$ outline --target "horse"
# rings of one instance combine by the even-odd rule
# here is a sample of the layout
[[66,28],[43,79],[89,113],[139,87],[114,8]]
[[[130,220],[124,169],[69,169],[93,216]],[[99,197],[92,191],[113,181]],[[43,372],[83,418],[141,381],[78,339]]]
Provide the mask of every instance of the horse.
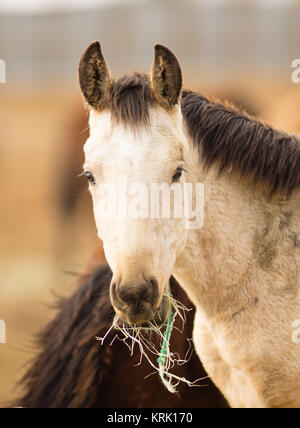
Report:
[[[114,315],[109,294],[112,273],[108,266],[102,263],[102,252],[100,248],[92,257],[88,271],[81,280],[81,284],[73,296],[60,300],[57,306],[59,310],[58,314],[39,336],[38,344],[40,350],[20,383],[25,390],[22,397],[16,400],[15,406],[29,408],[177,408],[184,407],[223,408],[227,407],[226,401],[209,379],[205,379],[200,388],[190,388],[183,384],[179,386],[178,394],[170,394],[164,387],[156,373],[150,376],[153,370],[145,360],[139,362],[139,353],[135,352],[132,356],[123,341],[113,340],[115,334],[111,333],[101,346],[95,337],[104,337],[111,326]],[[171,341],[172,348],[184,355],[189,347],[186,337],[191,337],[193,328],[194,309],[184,292],[172,277],[171,282],[174,296],[191,309],[186,315],[184,331],[180,333],[181,323],[177,321]],[[200,375],[206,378],[206,374],[195,352],[186,365],[178,366],[174,371],[177,375],[193,379]],[[153,337],[154,344],[159,348],[159,341]]]
[[[199,93],[184,89],[181,67],[175,55],[163,45],[155,45],[153,63],[150,74],[136,73],[115,80],[111,78],[100,44],[97,40],[84,51],[79,66],[79,77],[82,93],[90,111],[90,135],[84,147],[85,159],[84,168],[93,201],[94,215],[99,237],[103,240],[106,258],[113,273],[110,289],[111,302],[119,319],[131,325],[165,322],[170,308],[168,298],[169,277],[174,276],[196,308],[193,338],[196,351],[208,374],[232,407],[263,408],[300,407],[300,347],[292,341],[292,326],[300,316],[299,272],[300,266],[300,144],[298,136],[279,131],[228,105],[212,101]],[[153,192],[153,183],[181,186],[203,184],[205,197],[203,221],[197,226],[190,215],[153,216],[144,209]],[[125,177],[131,190],[128,206],[137,208],[125,212],[123,200],[121,210],[107,209],[114,199],[105,189],[112,191],[120,185],[120,177]],[[141,188],[148,191],[147,197],[134,197]],[[174,212],[179,203],[174,196],[169,204]],[[194,191],[191,197],[194,207],[198,201]]]

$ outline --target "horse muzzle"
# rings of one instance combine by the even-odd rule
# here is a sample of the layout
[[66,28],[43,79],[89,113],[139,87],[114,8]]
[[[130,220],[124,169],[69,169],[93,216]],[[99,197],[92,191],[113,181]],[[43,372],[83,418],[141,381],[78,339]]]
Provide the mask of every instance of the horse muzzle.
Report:
[[120,283],[112,282],[111,287],[111,301],[118,317],[127,324],[134,325],[140,325],[144,326],[150,322],[159,327],[164,324],[168,315],[169,306],[168,299],[164,296],[160,304],[156,303],[159,301],[159,289],[157,281],[153,278],[136,285],[126,282]]

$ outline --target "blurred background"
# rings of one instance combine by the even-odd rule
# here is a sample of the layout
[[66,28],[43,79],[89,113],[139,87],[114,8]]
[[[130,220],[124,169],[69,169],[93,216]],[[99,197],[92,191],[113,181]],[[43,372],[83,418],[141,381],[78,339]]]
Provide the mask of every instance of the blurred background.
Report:
[[292,83],[292,61],[300,57],[300,1],[291,0],[31,0],[0,0],[0,58],[6,62],[6,83],[0,85],[0,318],[6,322],[7,344],[0,344],[0,406],[4,407],[6,403],[17,395],[16,384],[33,352],[34,336],[54,314],[50,306],[55,300],[54,294],[69,295],[76,288],[77,278],[85,270],[92,253],[98,244],[89,198],[84,181],[78,177],[83,159],[82,146],[87,136],[87,114],[84,109],[77,81],[77,65],[82,52],[90,42],[96,39],[101,41],[106,59],[114,76],[138,70],[149,70],[153,57],[153,45],[157,42],[164,44],[176,53],[182,65],[185,78],[185,86],[222,99],[228,99],[275,126],[295,133],[300,132],[300,86]]

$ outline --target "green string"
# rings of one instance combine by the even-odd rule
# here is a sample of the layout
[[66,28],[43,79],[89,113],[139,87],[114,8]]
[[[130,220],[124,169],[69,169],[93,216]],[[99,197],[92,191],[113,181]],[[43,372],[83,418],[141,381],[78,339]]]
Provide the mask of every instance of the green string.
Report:
[[[168,347],[171,333],[172,331],[173,320],[174,318],[174,313],[171,306],[168,318],[166,332],[165,332],[163,341],[159,357],[157,361],[162,368],[165,369],[165,367],[167,360]],[[164,382],[163,373],[162,369],[161,371],[160,369],[160,377],[163,382]],[[171,296],[171,291],[169,287],[169,292]]]

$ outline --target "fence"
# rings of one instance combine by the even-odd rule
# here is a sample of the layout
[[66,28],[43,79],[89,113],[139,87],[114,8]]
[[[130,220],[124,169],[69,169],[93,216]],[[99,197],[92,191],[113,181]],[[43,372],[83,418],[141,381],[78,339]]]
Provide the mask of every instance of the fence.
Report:
[[101,40],[107,58],[114,71],[123,71],[140,67],[148,69],[152,59],[152,45],[156,42],[164,43],[175,51],[184,63],[186,72],[202,70],[206,71],[226,69],[231,66],[248,68],[259,67],[273,73],[279,73],[289,68],[292,60],[300,56],[299,38],[300,40],[300,3],[285,2],[286,7],[266,7],[263,3],[256,1],[232,1],[228,3],[211,1],[203,2],[192,0],[139,0],[113,6],[84,11],[29,15],[0,15],[0,58],[5,59],[10,77],[18,80],[68,79],[72,76],[77,79],[76,70],[79,57],[88,43],[96,39]]

